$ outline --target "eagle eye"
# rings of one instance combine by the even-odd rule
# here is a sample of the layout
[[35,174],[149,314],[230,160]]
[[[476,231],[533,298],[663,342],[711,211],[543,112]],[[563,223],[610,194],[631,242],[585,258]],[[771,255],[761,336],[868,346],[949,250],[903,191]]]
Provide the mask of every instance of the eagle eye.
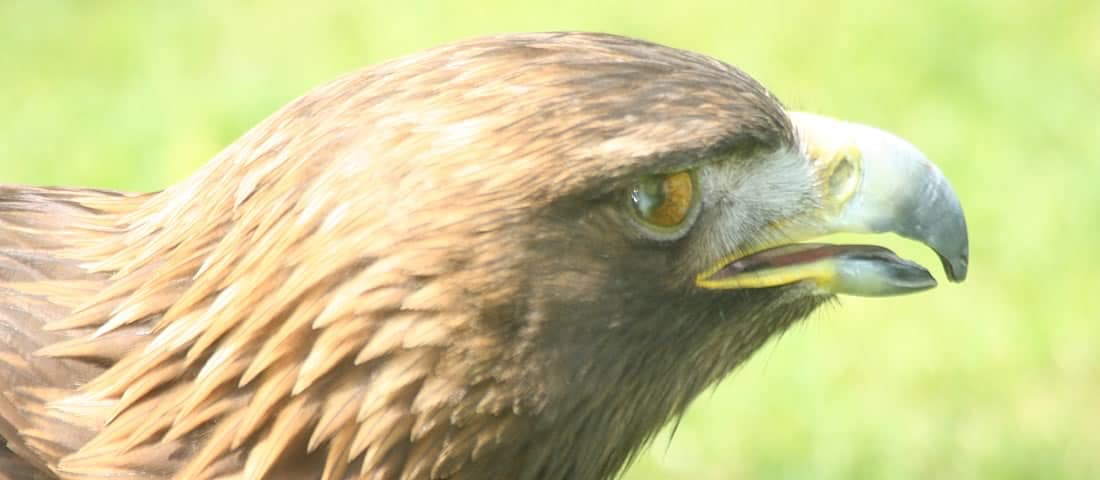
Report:
[[663,234],[677,233],[688,224],[699,200],[694,173],[685,170],[676,172],[643,176],[629,191],[629,204],[634,217],[651,230],[656,230]]

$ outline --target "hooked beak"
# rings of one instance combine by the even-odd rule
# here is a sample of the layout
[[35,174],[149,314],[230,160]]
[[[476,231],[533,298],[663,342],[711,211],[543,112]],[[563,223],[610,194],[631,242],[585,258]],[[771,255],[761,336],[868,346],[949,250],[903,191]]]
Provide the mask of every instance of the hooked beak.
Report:
[[[790,112],[789,116],[797,133],[803,155],[816,174],[821,208],[809,214],[813,217],[796,231],[783,230],[784,237],[801,241],[835,233],[893,233],[925,244],[937,252],[949,281],[960,282],[966,278],[968,267],[968,237],[964,215],[959,201],[943,173],[912,145],[897,136],[875,128],[806,113]],[[697,277],[696,285],[710,289],[762,288],[809,281],[824,293],[870,296],[894,295],[925,290],[937,284],[928,271],[916,263],[902,259],[886,248],[864,245],[834,245],[815,243],[794,243],[765,249],[746,255],[727,257]]]

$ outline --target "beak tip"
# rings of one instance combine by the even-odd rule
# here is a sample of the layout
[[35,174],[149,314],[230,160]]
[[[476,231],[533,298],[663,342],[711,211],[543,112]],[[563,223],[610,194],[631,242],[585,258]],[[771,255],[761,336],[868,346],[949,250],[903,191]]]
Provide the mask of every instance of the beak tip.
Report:
[[954,258],[949,258],[941,256],[941,260],[947,276],[950,281],[954,283],[961,283],[967,278],[969,258],[968,252],[963,252],[963,254]]

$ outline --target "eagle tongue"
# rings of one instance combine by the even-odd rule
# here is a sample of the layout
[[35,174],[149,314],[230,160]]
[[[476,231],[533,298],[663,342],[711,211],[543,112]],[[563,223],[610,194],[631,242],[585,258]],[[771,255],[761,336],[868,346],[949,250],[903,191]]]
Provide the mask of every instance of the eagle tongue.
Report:
[[764,269],[816,262],[830,257],[868,260],[877,259],[884,261],[904,261],[887,248],[873,245],[842,245],[822,243],[796,243],[771,248],[743,257],[728,264],[721,273],[731,275],[750,272]]

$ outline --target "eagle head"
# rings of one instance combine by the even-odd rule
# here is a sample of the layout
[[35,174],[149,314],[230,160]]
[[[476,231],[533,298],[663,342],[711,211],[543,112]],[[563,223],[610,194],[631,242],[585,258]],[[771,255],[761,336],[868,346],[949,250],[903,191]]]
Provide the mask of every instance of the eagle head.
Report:
[[963,280],[968,269],[967,232],[960,204],[942,173],[910,143],[870,127],[787,110],[767,89],[733,66],[698,54],[618,36],[578,33],[500,35],[451,44],[354,72],[311,91],[255,127],[192,177],[158,194],[127,198],[134,208],[111,208],[100,198],[92,216],[114,229],[56,254],[78,260],[104,287],[46,324],[46,330],[72,332],[39,352],[54,360],[95,365],[78,387],[47,398],[52,409],[27,425],[65,424],[73,434],[46,447],[29,440],[21,450],[64,478],[88,478],[103,472],[135,472],[157,478],[435,478],[598,479],[613,476],[661,426],[681,414],[696,395],[728,374],[769,339],[839,294],[877,296],[917,292],[936,285],[928,271],[880,246],[813,243],[814,238],[838,232],[891,232],[925,243],[938,253],[950,280]]

